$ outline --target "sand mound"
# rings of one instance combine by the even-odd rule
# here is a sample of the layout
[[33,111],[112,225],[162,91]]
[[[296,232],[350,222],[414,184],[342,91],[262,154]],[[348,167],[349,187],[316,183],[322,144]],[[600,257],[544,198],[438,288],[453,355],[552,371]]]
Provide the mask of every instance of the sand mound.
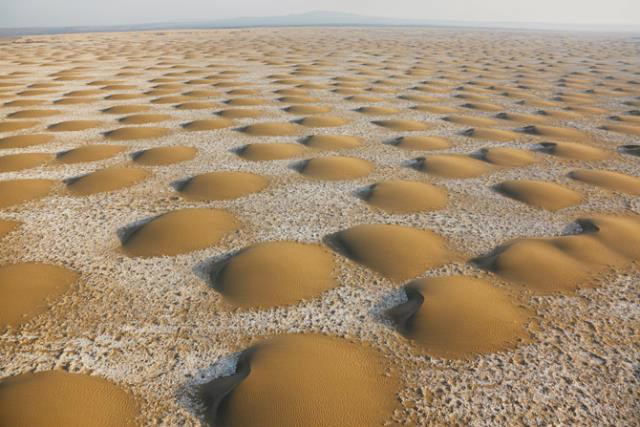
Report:
[[73,131],[82,131],[90,129],[95,128],[101,127],[104,123],[104,122],[93,120],[73,120],[71,121],[65,121],[50,125],[48,128],[51,131],[58,131],[62,132]]
[[198,110],[218,108],[221,106],[218,104],[213,102],[199,101],[193,101],[191,102],[186,102],[173,106],[179,110]]
[[629,125],[623,124],[609,124],[602,127],[602,129],[619,133],[630,135],[640,136],[640,126]]
[[343,339],[317,335],[306,334],[302,335],[281,335],[259,344],[243,352],[234,375],[217,379],[203,386],[203,396],[210,424],[233,427],[340,427],[384,426],[386,420],[390,419],[396,405],[396,395],[399,385],[393,377],[385,375],[384,361],[378,353],[365,346],[351,343]]
[[6,172],[15,171],[32,168],[42,165],[52,159],[52,155],[47,153],[24,153],[18,154],[4,156],[0,156],[0,172]]
[[301,300],[313,298],[338,285],[333,278],[333,256],[321,246],[291,242],[268,242],[250,246],[228,260],[214,278],[216,289],[222,293],[227,301],[236,306],[243,307],[270,307],[295,303]]
[[17,221],[7,220],[0,219],[0,238],[1,238],[11,232],[18,227],[21,223]]
[[[17,326],[27,321],[31,318],[46,311],[48,301],[53,300],[65,293],[78,278],[78,274],[58,266],[39,263],[20,263],[0,266],[0,330],[7,326]],[[0,420],[2,420],[2,412],[0,412]],[[3,390],[0,386],[0,396]]]
[[268,184],[268,179],[262,176],[250,173],[229,171],[207,173],[195,176],[188,180],[180,190],[181,194],[188,199],[197,200],[227,200],[241,197],[263,190]]
[[578,220],[583,232],[577,235],[571,235],[552,238],[528,239],[518,239],[496,248],[491,254],[474,260],[476,264],[508,280],[522,284],[537,293],[571,292],[578,288],[593,285],[587,278],[604,271],[610,267],[620,266],[631,261],[640,259],[640,220],[636,217],[596,216]]
[[442,119],[444,120],[453,123],[468,126],[478,127],[483,128],[487,128],[495,126],[498,124],[495,120],[489,118],[472,116],[461,116],[455,115],[453,116],[448,116]]
[[462,105],[462,107],[479,111],[494,112],[500,111],[504,109],[504,107],[500,105],[484,102],[472,102],[470,103],[466,103]]
[[136,418],[139,412],[138,405],[132,396],[116,385],[98,377],[61,371],[44,371],[46,372],[30,373],[6,378],[0,381],[0,425],[15,427],[36,427],[84,426],[99,427],[133,427],[137,425]]
[[123,146],[100,144],[94,144],[85,146],[59,153],[57,156],[57,161],[61,163],[69,164],[85,162],[91,162],[105,159],[113,156],[127,149]]
[[450,154],[452,155],[430,155],[420,161],[419,169],[430,174],[446,178],[457,178],[461,179],[468,178],[474,178],[490,172],[495,169],[492,165],[488,163],[471,157],[466,155]]
[[545,117],[549,117],[553,119],[560,120],[578,120],[583,116],[580,114],[572,111],[560,110],[541,110],[537,112],[537,113]]
[[418,151],[422,151],[435,150],[447,148],[450,146],[449,140],[443,137],[433,136],[403,136],[394,141],[394,145],[407,150]]
[[3,208],[29,201],[39,199],[46,196],[56,181],[43,179],[21,179],[19,180],[0,181],[0,208]]
[[207,119],[197,120],[181,125],[185,130],[192,131],[208,131],[221,129],[230,127],[233,123],[230,119],[221,118],[219,119]]
[[113,167],[99,170],[72,180],[67,184],[67,188],[76,195],[82,196],[105,192],[113,191],[132,186],[146,178],[149,174],[146,170],[126,167]]
[[127,140],[150,139],[162,137],[169,134],[170,130],[166,128],[156,127],[122,127],[105,133],[106,138],[114,140]]
[[605,159],[611,156],[611,153],[601,149],[591,146],[579,143],[563,142],[544,142],[539,145],[542,147],[542,151],[563,158],[577,160],[600,160]]
[[21,130],[37,126],[40,123],[36,121],[5,121],[0,121],[0,132],[9,132]]
[[580,169],[571,172],[569,176],[574,179],[593,185],[599,186],[609,190],[621,192],[634,195],[640,195],[640,178],[613,171],[599,170]]
[[263,111],[254,109],[227,109],[216,112],[217,115],[226,119],[235,119],[252,118],[256,118],[261,116],[265,113]]
[[252,136],[283,136],[292,135],[297,133],[297,129],[293,124],[289,123],[268,122],[260,123],[247,126],[239,130],[245,133]]
[[389,315],[394,319],[400,332],[408,338],[417,342],[432,356],[458,359],[470,357],[476,354],[491,353],[515,347],[518,342],[527,338],[525,326],[532,314],[527,310],[516,306],[505,292],[482,280],[461,276],[453,276],[418,280],[408,285],[405,289],[408,301],[395,307],[389,311]]
[[132,115],[121,118],[117,121],[124,124],[143,124],[160,122],[170,120],[172,119],[172,116],[165,114],[135,114],[137,115]]
[[284,109],[287,113],[303,115],[310,114],[318,114],[325,113],[331,111],[331,108],[326,106],[294,105]]
[[496,188],[499,192],[509,197],[533,206],[553,211],[579,204],[582,200],[582,196],[578,193],[570,189],[555,183],[550,182],[526,180],[513,180],[500,183]]
[[24,99],[22,100],[16,100],[4,103],[3,105],[7,107],[28,107],[40,105],[44,104],[47,102],[45,100],[33,99]]
[[588,140],[589,136],[583,132],[574,128],[560,127],[537,125],[530,125],[532,126],[527,126],[521,129],[522,132],[533,135],[565,141]]
[[333,156],[325,157],[310,159],[303,165],[300,172],[304,175],[315,179],[326,180],[343,180],[354,179],[366,176],[373,171],[374,165],[365,160],[351,157]]
[[483,148],[481,151],[481,155],[484,161],[500,166],[510,167],[525,166],[536,162],[536,158],[533,153],[523,150],[505,147],[494,147],[492,148]]
[[542,123],[546,121],[545,116],[541,115],[528,114],[524,113],[503,112],[497,115],[496,114],[496,118],[503,120],[520,123]]
[[361,138],[345,135],[330,135],[322,134],[320,135],[314,135],[305,139],[304,144],[312,148],[324,150],[330,150],[351,149],[360,147],[362,144]]
[[349,120],[340,117],[324,115],[325,116],[313,116],[302,118],[296,122],[307,127],[335,127],[342,126],[349,123]]
[[187,161],[193,159],[197,154],[197,149],[192,147],[176,146],[167,146],[165,147],[158,147],[142,151],[136,154],[134,158],[134,162],[144,165],[151,166],[168,165]]
[[446,190],[439,188],[427,183],[411,181],[405,181],[395,180],[378,183],[373,185],[364,199],[371,205],[391,213],[407,213],[439,210],[446,206],[448,197]]
[[257,98],[233,98],[235,99],[230,99],[225,101],[226,104],[232,106],[256,106],[266,104],[266,100]]
[[101,111],[108,114],[130,114],[143,112],[148,111],[152,108],[147,105],[121,105],[119,106],[113,106]]
[[430,268],[436,267],[453,260],[453,255],[447,248],[445,241],[438,235],[430,231],[395,225],[373,224],[371,225],[360,225],[337,233],[335,237],[337,244],[348,257],[361,264],[396,282],[404,281],[420,274]]
[[31,134],[29,135],[18,135],[0,138],[0,149],[21,148],[48,143],[54,139],[53,135],[47,134]]
[[487,140],[500,141],[512,141],[518,139],[519,135],[515,132],[500,129],[484,128],[472,128],[468,129],[462,133],[464,136],[481,139]]
[[246,160],[255,161],[262,161],[286,159],[301,155],[305,151],[304,148],[296,144],[282,143],[262,143],[260,144],[249,144],[241,148],[239,155]]
[[21,110],[7,115],[8,118],[16,119],[37,118],[49,117],[63,113],[58,110]]
[[362,107],[357,109],[356,111],[363,114],[372,115],[387,115],[396,114],[400,112],[398,109],[389,107],[373,106],[366,107]]
[[226,235],[238,229],[241,225],[231,214],[226,211],[218,209],[191,208],[177,210],[161,215],[136,229],[123,243],[123,249],[130,256],[150,257],[155,256],[171,256],[190,252],[206,248],[215,244]]
[[400,131],[418,131],[427,129],[430,127],[427,123],[415,121],[407,120],[392,119],[394,120],[386,120],[374,121],[373,123],[377,125],[391,130]]
[[454,107],[435,105],[417,105],[411,108],[417,111],[424,112],[434,114],[452,114],[458,112],[458,109]]

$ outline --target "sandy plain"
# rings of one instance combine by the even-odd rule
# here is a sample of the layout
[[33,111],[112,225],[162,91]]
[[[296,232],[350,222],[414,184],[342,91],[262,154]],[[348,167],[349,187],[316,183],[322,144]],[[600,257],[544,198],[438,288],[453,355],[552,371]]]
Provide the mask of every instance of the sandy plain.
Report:
[[383,426],[637,426],[640,422],[640,198],[640,38],[624,35],[457,29],[272,28],[253,29],[54,35],[0,39],[0,427],[80,425],[114,426]]

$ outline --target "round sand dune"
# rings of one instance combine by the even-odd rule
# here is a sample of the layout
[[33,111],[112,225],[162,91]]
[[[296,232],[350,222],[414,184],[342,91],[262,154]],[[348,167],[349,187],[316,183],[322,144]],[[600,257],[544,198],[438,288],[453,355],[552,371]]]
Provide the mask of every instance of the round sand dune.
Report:
[[629,135],[640,136],[640,125],[634,126],[635,125],[619,124],[609,124],[602,127],[602,129],[615,132]]
[[156,98],[150,101],[151,103],[156,104],[178,104],[190,101],[193,99],[187,96],[178,95],[176,96],[162,96],[158,98]]
[[8,234],[17,228],[21,223],[17,221],[8,220],[0,219],[0,238]]
[[301,155],[306,150],[297,144],[283,143],[261,143],[259,144],[249,144],[241,148],[239,155],[246,160],[255,161],[263,161],[287,159]]
[[398,109],[389,107],[373,106],[366,107],[362,107],[357,109],[356,111],[363,114],[372,115],[387,115],[396,114],[400,112]]
[[451,116],[448,116],[442,119],[452,123],[469,126],[484,128],[489,128],[498,124],[498,122],[492,119],[484,117],[468,116],[464,116],[455,115]]
[[150,139],[162,137],[167,135],[171,132],[169,129],[160,127],[124,127],[109,131],[104,134],[106,138],[114,140],[129,140]]
[[48,101],[36,99],[24,99],[22,100],[16,100],[7,102],[3,104],[4,106],[11,107],[30,107],[44,104]]
[[496,114],[496,118],[503,120],[520,123],[543,123],[547,120],[544,115],[539,115],[522,113],[504,112],[497,115]]
[[403,136],[394,141],[394,145],[407,150],[416,151],[425,151],[443,149],[448,148],[450,144],[449,140],[443,137],[433,136]]
[[640,178],[613,171],[603,170],[579,169],[571,172],[569,176],[574,179],[582,182],[600,187],[613,191],[621,192],[633,195],[640,195]]
[[305,139],[304,144],[309,147],[316,149],[327,150],[331,150],[352,149],[360,147],[362,144],[361,138],[345,135],[333,135],[322,134],[318,135],[313,135]]
[[573,111],[561,110],[541,110],[537,113],[545,117],[549,117],[553,119],[560,120],[576,120],[581,119],[582,115],[578,113]]
[[7,172],[33,168],[44,164],[52,159],[52,155],[47,153],[23,153],[4,156],[0,156],[0,172]]
[[478,177],[494,170],[494,167],[488,163],[466,155],[450,154],[452,155],[432,155],[428,156],[422,160],[419,166],[420,170],[430,174],[446,178],[462,179]]
[[53,104],[58,105],[69,105],[90,104],[98,102],[99,102],[99,99],[87,97],[78,97],[72,98],[68,97],[70,98],[65,98],[59,99],[54,101]]
[[303,118],[296,122],[302,125],[308,127],[316,127],[320,128],[329,127],[336,127],[345,125],[349,123],[349,120],[339,117],[335,116],[321,115],[312,116]]
[[62,112],[58,110],[21,110],[7,115],[8,118],[17,119],[38,118],[49,117],[61,114]]
[[353,95],[355,96],[350,96],[345,99],[351,102],[366,103],[370,103],[381,102],[385,100],[382,98],[363,95]]
[[173,107],[179,110],[198,110],[218,108],[221,106],[218,104],[213,102],[201,101],[191,101],[189,102],[183,102]]
[[437,105],[416,105],[411,108],[417,111],[424,112],[435,114],[451,114],[455,113],[459,111],[457,108],[453,107]]
[[468,129],[462,133],[465,136],[480,139],[486,140],[501,141],[512,141],[518,139],[520,136],[515,132],[510,131],[506,130],[489,128],[472,128]]
[[126,167],[113,167],[99,170],[89,174],[74,179],[67,184],[67,188],[75,195],[83,196],[119,190],[128,187],[132,186],[145,179],[149,174],[146,170]]
[[291,242],[268,242],[250,246],[228,260],[214,278],[215,286],[228,302],[237,307],[269,307],[292,304],[305,299],[313,298],[337,285],[332,272],[334,265],[332,255],[321,246]]
[[533,125],[522,128],[521,131],[528,134],[544,137],[554,139],[558,139],[562,141],[567,141],[588,140],[589,136],[585,133],[575,128],[559,127],[539,125]]
[[165,114],[136,114],[120,118],[118,121],[121,123],[130,125],[131,124],[140,124],[155,123],[170,120],[172,119],[172,116]]
[[0,149],[21,148],[48,143],[54,139],[53,135],[47,134],[30,134],[28,135],[18,135],[0,138]]
[[320,114],[330,112],[331,108],[326,106],[308,105],[294,105],[284,109],[287,113],[294,114],[304,115],[311,114]]
[[130,394],[114,384],[101,378],[89,375],[69,373],[65,371],[46,371],[35,373],[30,373],[6,378],[0,381],[0,425],[15,427],[51,427],[70,426],[115,427],[132,427],[137,426],[136,418],[139,414],[138,404]]
[[196,157],[198,150],[192,147],[176,146],[166,146],[153,148],[137,153],[134,158],[134,162],[140,164],[148,166],[154,166],[169,165],[190,160]]
[[308,96],[286,96],[278,98],[279,103],[280,102],[290,104],[298,104],[315,103],[320,101],[319,99],[314,97]]
[[22,179],[18,180],[0,181],[0,208],[4,208],[44,197],[48,194],[55,181],[43,179]]
[[6,121],[0,121],[0,132],[11,132],[31,128],[36,126],[40,123],[36,121],[10,121],[4,120]]
[[601,160],[610,157],[612,153],[606,151],[596,147],[579,143],[565,142],[544,142],[540,144],[542,151],[563,158],[575,160]]
[[192,131],[209,131],[227,128],[231,126],[233,123],[230,119],[220,118],[218,119],[207,119],[197,120],[181,125],[185,130]]
[[626,263],[640,259],[640,220],[636,217],[608,216],[597,216],[578,220],[583,230],[582,234],[548,238],[514,240],[498,247],[491,254],[474,260],[476,264],[508,280],[525,285],[534,292],[543,294],[572,292],[580,287],[593,286],[589,278],[612,267],[621,266]]
[[207,248],[216,244],[226,235],[240,228],[240,222],[232,215],[226,211],[218,209],[191,208],[177,210],[158,216],[149,222],[137,228],[123,243],[123,249],[130,256],[138,257],[171,256],[186,253]]
[[495,112],[503,110],[504,106],[499,105],[485,102],[469,102],[471,103],[466,103],[460,106],[466,108],[480,111],[491,112]]
[[195,176],[188,180],[180,190],[181,194],[188,199],[195,200],[205,200],[209,201],[234,199],[258,192],[265,188],[268,184],[268,179],[262,176],[250,173],[229,171],[207,173]]
[[391,119],[393,120],[384,120],[374,121],[373,123],[379,126],[386,128],[390,130],[401,131],[416,131],[425,130],[430,127],[427,123],[409,120]]
[[234,375],[213,380],[202,388],[207,418],[211,425],[222,425],[232,427],[342,427],[383,426],[390,418],[396,406],[396,394],[400,385],[394,378],[384,374],[386,365],[380,355],[371,348],[342,339],[319,335],[281,335],[259,344],[243,352]]
[[528,310],[518,307],[505,292],[482,280],[461,276],[452,276],[418,280],[405,287],[408,301],[391,309],[389,313],[401,333],[408,338],[415,341],[424,348],[426,352],[434,356],[455,359],[472,357],[477,354],[491,353],[513,348],[520,342],[528,338],[525,326],[531,314]]
[[391,213],[408,213],[430,211],[442,209],[446,206],[448,198],[446,190],[439,188],[427,183],[408,181],[393,180],[377,183],[372,186],[365,198],[366,202],[373,206]]
[[309,159],[302,167],[300,172],[304,175],[311,178],[323,180],[347,180],[360,178],[366,176],[372,172],[374,168],[373,164],[365,160],[351,157],[334,156]]
[[415,277],[428,269],[442,265],[453,260],[453,254],[449,251],[445,242],[440,236],[430,231],[396,225],[372,224],[370,225],[360,225],[337,233],[335,239],[342,252],[353,260],[371,269],[393,281],[400,282]]
[[120,106],[115,106],[107,108],[101,111],[104,113],[111,114],[131,114],[144,112],[148,111],[152,108],[147,105],[118,105]]
[[230,109],[222,110],[215,113],[218,115],[226,119],[234,119],[253,118],[257,118],[264,115],[264,111],[253,109],[243,109],[237,108],[239,109]]
[[247,126],[241,129],[240,130],[244,133],[253,136],[283,136],[292,135],[297,133],[297,128],[293,124],[284,122],[285,123],[277,122],[264,122]]
[[[39,263],[19,263],[0,266],[0,331],[8,326],[15,327],[46,311],[49,302],[63,295],[78,278],[78,274],[58,266]],[[0,421],[4,415],[0,411]],[[2,389],[0,385],[0,395],[2,395]]]
[[533,206],[552,211],[561,209],[579,204],[582,200],[582,196],[578,193],[568,188],[555,183],[550,182],[526,180],[513,180],[500,183],[496,188],[501,193],[509,197]]
[[57,155],[56,160],[61,163],[68,164],[87,162],[91,162],[106,159],[114,156],[119,153],[125,151],[126,147],[117,145],[99,144],[93,144],[62,152]]
[[47,130],[59,132],[80,131],[96,128],[103,126],[104,122],[93,120],[74,120],[70,121],[65,121],[50,125]]
[[234,106],[257,106],[266,104],[267,102],[266,100],[258,98],[235,98],[224,101],[227,105]]
[[481,149],[481,155],[484,161],[486,161],[495,165],[509,167],[525,166],[536,162],[536,158],[534,154],[528,151],[513,148],[503,147],[494,147],[492,148],[485,148]]

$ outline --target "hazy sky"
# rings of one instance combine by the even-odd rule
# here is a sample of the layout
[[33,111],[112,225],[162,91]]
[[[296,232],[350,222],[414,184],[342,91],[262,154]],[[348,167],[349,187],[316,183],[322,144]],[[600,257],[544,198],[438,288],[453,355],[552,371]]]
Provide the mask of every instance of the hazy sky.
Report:
[[88,25],[102,25],[194,20],[208,20],[246,16],[269,16],[320,10],[348,12],[377,16],[423,19],[479,21],[517,21],[583,24],[640,24],[640,0],[409,0],[0,0],[0,27]]

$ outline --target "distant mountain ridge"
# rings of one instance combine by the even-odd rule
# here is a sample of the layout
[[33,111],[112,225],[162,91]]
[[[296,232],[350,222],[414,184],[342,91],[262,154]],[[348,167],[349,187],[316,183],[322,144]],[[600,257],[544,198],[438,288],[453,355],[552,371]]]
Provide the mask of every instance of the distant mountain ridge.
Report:
[[377,27],[390,26],[437,27],[463,27],[509,29],[556,30],[587,31],[622,32],[640,33],[640,25],[612,25],[560,24],[524,22],[486,22],[433,20],[375,17],[351,13],[324,11],[313,11],[304,13],[278,16],[260,17],[243,17],[227,19],[200,21],[146,23],[125,25],[72,26],[62,27],[0,28],[0,36],[10,37],[26,35],[91,32],[133,31],[156,30],[197,29],[264,27],[321,26],[373,26]]

